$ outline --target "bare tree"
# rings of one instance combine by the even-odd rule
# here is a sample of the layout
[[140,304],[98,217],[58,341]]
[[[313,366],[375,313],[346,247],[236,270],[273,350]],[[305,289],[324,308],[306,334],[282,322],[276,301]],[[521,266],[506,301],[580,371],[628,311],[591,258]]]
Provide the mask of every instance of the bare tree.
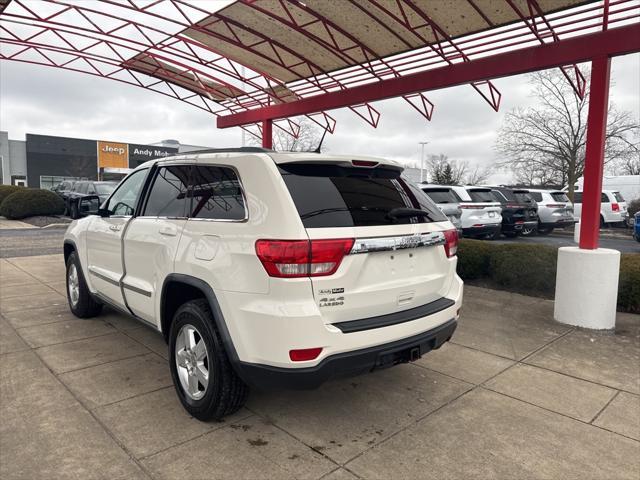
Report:
[[460,185],[462,184],[475,185],[485,182],[492,173],[490,168],[481,166],[477,166],[472,169],[466,161],[458,161],[453,159],[449,159],[447,155],[440,154],[438,155],[429,155],[427,158],[427,166],[428,176],[431,183],[445,185]]
[[[273,128],[273,149],[277,151],[312,151],[316,149],[319,143],[323,133],[323,129],[306,117],[295,119],[301,128],[297,138],[296,138],[274,125]],[[247,142],[250,146],[261,146],[261,140],[252,135]]]
[[[554,186],[569,185],[569,196],[573,198],[573,186],[584,170],[588,105],[588,94],[581,100],[560,72],[556,69],[529,74],[529,81],[532,87],[532,95],[538,103],[537,107],[515,109],[507,113],[494,146],[501,159],[496,166],[508,168],[515,174],[518,183]],[[630,112],[617,110],[612,104],[609,109],[605,153],[605,162],[610,168],[638,155],[640,145],[636,138],[640,125]]]

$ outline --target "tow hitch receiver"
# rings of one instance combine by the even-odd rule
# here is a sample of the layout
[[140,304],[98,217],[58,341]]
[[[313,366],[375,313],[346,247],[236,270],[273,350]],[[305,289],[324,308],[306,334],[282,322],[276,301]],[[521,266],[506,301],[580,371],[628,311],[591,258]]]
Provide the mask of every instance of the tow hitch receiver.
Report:
[[377,360],[374,369],[382,369],[402,363],[406,363],[415,361],[421,358],[422,354],[420,346],[416,346],[406,349],[393,352],[385,352],[380,355]]

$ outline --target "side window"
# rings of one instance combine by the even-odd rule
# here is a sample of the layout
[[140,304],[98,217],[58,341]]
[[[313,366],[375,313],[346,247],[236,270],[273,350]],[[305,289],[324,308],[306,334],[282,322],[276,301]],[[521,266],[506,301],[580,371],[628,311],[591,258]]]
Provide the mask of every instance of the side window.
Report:
[[542,194],[541,192],[530,192],[530,194],[535,201],[538,202],[542,202],[543,199]]
[[195,166],[193,173],[193,179],[191,195],[192,199],[190,217],[198,218],[224,220],[244,220],[246,216],[246,208],[241,185],[235,171],[228,167],[204,166]]
[[96,194],[96,191],[94,185],[90,183],[87,187],[87,193],[91,195]]
[[604,193],[602,193],[601,196],[601,203],[610,203],[610,201],[608,195]]
[[192,168],[191,166],[181,165],[179,166],[169,166],[160,168],[153,182],[148,198],[143,215],[148,216],[171,217],[185,217],[189,203],[189,199],[187,192],[189,173]]
[[123,180],[108,201],[106,207],[112,215],[121,216],[131,216],[135,211],[136,202],[145,180],[148,169],[136,171]]

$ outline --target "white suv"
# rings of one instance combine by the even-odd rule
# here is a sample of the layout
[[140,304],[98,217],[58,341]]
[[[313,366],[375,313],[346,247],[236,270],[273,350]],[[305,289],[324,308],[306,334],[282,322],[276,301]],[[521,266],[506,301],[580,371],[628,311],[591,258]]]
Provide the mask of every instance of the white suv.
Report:
[[188,412],[198,419],[218,418],[236,411],[245,401],[249,387],[313,388],[332,377],[366,372],[412,360],[448,341],[454,333],[464,287],[456,272],[457,230],[419,188],[403,178],[399,164],[382,159],[332,156],[310,153],[290,154],[248,148],[231,151],[192,154],[148,162],[131,172],[98,210],[87,208],[94,199],[84,198],[80,209],[92,214],[69,225],[64,241],[69,306],[76,317],[96,316],[104,303],[118,309],[161,331],[168,342],[171,373],[180,400]]
[[[622,225],[626,222],[627,216],[627,205],[625,200],[619,192],[613,191],[603,190],[601,194],[601,203],[600,226],[604,227],[610,224],[615,224]],[[574,194],[574,217],[578,222],[581,218],[582,200],[583,191],[576,191]]]

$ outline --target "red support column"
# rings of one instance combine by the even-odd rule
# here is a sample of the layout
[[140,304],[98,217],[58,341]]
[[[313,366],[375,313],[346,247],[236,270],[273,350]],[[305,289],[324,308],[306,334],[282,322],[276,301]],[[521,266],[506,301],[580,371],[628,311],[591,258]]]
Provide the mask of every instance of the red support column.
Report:
[[272,149],[272,119],[267,119],[262,121],[262,147],[268,149]]
[[581,249],[597,249],[599,240],[601,198],[604,158],[610,76],[610,57],[599,57],[592,60],[591,80],[587,129],[587,137],[581,220],[579,245]]

